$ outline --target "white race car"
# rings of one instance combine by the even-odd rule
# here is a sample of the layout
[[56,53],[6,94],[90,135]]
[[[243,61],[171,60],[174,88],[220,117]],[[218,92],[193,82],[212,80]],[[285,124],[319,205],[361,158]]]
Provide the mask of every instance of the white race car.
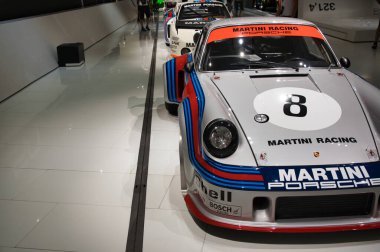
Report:
[[167,37],[169,41],[172,55],[181,55],[190,52],[195,48],[195,44],[201,30],[205,24],[218,19],[230,18],[231,16],[224,3],[213,1],[206,1],[200,2],[178,3],[175,9],[174,17],[167,20]]
[[180,129],[180,159],[181,187],[189,210],[196,217],[209,224],[232,229],[266,232],[326,232],[380,228],[380,165],[379,156],[380,136],[380,90],[344,68],[349,67],[349,61],[345,57],[338,60],[321,31],[312,23],[298,19],[271,17],[255,18],[240,18],[216,21],[208,24],[204,27],[194,52],[176,57],[164,64],[166,108],[174,115],[178,110]]

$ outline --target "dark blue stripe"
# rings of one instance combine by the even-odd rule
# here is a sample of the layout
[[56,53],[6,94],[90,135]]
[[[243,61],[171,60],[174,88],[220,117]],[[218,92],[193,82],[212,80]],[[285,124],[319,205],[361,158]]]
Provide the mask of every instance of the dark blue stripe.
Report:
[[166,84],[167,92],[168,96],[168,100],[171,101],[171,89],[170,91],[171,82],[170,73],[169,62],[166,62],[165,64]]
[[172,97],[172,101],[174,102],[178,101],[176,99],[176,84],[175,75],[176,71],[175,64],[176,59],[174,57],[174,59],[170,61],[171,67],[171,81],[172,83],[171,87]]
[[204,153],[203,152],[203,156],[206,161],[211,165],[216,168],[223,171],[231,173],[244,174],[260,174],[260,172],[257,167],[243,166],[236,166],[223,164],[213,160]]

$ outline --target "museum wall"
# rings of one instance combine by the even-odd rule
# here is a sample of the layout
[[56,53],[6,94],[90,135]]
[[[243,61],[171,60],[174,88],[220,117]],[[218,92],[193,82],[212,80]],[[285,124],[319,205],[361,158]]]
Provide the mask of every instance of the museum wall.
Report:
[[41,16],[7,21],[0,23],[0,102],[57,67],[57,55],[56,48],[60,43],[83,42],[86,49],[104,37],[130,21],[136,18],[137,14],[136,8],[131,1],[120,1],[120,2],[104,4],[91,7]]
[[298,10],[299,18],[311,21],[317,24],[325,34],[353,42],[360,42],[371,41],[373,40],[378,23],[378,5],[375,0],[303,0],[299,2],[299,6]]

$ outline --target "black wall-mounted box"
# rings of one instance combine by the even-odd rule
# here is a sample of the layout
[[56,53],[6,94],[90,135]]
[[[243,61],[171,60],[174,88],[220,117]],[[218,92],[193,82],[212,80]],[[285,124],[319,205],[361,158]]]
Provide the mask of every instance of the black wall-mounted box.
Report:
[[79,43],[66,43],[62,44],[57,47],[58,60],[58,64],[60,67],[67,66],[78,66],[83,64],[85,60],[84,53],[84,47],[83,43],[77,42]]

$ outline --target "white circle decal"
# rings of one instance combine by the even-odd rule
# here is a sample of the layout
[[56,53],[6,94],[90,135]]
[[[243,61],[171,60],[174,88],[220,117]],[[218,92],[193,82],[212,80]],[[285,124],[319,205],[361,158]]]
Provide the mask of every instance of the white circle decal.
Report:
[[329,127],[334,124],[340,119],[342,112],[340,105],[331,97],[326,94],[307,89],[288,87],[268,90],[256,96],[253,103],[255,109],[258,114],[265,114],[269,116],[269,122],[283,128],[303,131],[318,130]]

